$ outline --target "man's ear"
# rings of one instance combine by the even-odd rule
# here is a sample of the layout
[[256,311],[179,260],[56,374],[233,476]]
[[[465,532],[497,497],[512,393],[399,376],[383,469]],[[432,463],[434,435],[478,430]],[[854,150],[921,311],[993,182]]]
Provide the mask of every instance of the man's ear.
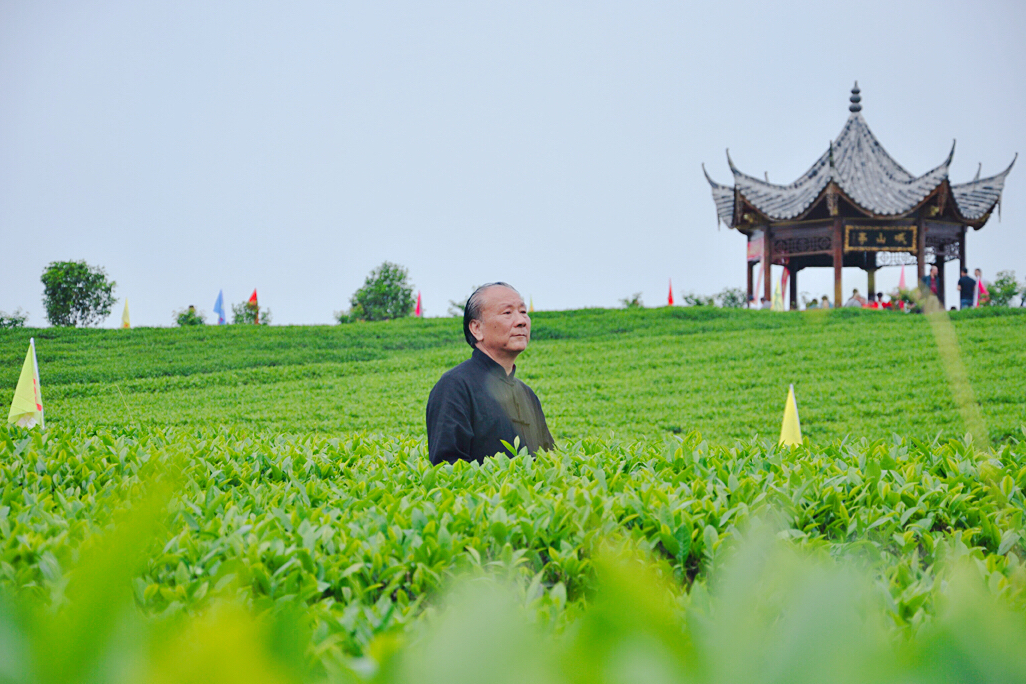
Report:
[[471,333],[477,341],[477,342],[481,342],[483,339],[483,333],[481,333],[481,324],[479,320],[474,319],[469,322],[469,329]]

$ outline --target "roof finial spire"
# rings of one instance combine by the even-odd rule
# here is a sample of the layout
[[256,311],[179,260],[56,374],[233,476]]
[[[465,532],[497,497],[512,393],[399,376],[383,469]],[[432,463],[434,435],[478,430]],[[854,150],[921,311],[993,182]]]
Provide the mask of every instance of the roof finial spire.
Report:
[[860,90],[856,80],[854,86],[851,92],[849,111],[853,113],[860,112],[862,107],[860,103],[861,99],[860,94]]

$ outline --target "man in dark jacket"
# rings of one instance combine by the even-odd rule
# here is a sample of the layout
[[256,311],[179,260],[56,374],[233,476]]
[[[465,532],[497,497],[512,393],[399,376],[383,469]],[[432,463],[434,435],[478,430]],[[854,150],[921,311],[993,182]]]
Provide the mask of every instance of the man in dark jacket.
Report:
[[960,277],[957,284],[960,300],[960,308],[965,309],[972,308],[974,303],[974,298],[977,285],[977,281],[969,276],[967,269],[963,267],[960,271]]
[[464,312],[464,337],[473,350],[471,358],[443,374],[430,393],[426,412],[429,453],[432,464],[462,460],[482,462],[485,457],[501,452],[511,455],[503,442],[513,445],[516,440],[532,454],[541,449],[552,449],[554,445],[537,396],[525,383],[515,377],[515,359],[526,348],[530,338],[530,319],[523,299],[512,287],[504,283],[491,283],[477,289],[467,301]]

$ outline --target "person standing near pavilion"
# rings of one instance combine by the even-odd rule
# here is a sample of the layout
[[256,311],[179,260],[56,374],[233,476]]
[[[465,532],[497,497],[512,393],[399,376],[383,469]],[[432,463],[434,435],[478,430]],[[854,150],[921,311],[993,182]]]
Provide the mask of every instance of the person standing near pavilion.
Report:
[[968,275],[968,270],[963,267],[960,271],[960,276],[957,285],[959,291],[960,307],[962,309],[973,308],[974,297],[977,287],[977,281]]
[[506,283],[496,282],[479,287],[468,299],[464,309],[464,337],[473,350],[471,358],[444,373],[430,392],[426,409],[426,418],[429,456],[432,464],[453,463],[459,460],[483,462],[484,458],[508,451],[505,444],[513,445],[516,440],[533,455],[539,450],[551,450],[556,445],[546,423],[540,402],[533,390],[515,376],[515,359],[529,344],[531,321],[525,304],[518,292]]
[[989,289],[986,282],[982,278],[982,270],[978,268],[974,270],[974,274],[977,284],[974,293],[974,306],[976,307],[988,305],[990,297],[989,294]]
[[857,288],[852,290],[852,295],[843,305],[844,308],[861,308],[866,304],[866,300],[861,296]]
[[922,282],[923,289],[928,292],[939,298],[939,271],[937,265],[932,265],[929,274],[923,277]]

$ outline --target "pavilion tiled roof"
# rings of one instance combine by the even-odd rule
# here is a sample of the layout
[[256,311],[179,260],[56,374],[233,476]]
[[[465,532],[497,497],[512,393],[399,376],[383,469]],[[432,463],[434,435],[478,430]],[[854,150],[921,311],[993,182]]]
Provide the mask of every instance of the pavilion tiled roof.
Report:
[[[831,181],[856,205],[870,216],[897,217],[911,213],[935,190],[948,179],[948,169],[954,155],[954,144],[945,162],[921,176],[913,176],[888,154],[869,128],[862,114],[857,83],[851,97],[850,115],[841,132],[819,159],[798,179],[788,185],[778,185],[747,175],[736,168],[727,152],[728,163],[734,176],[734,187],[716,183],[706,174],[717,210],[718,219],[728,226],[734,226],[736,198],[744,200],[772,221],[797,220],[815,204]],[[978,220],[986,216],[1000,200],[1005,179],[1014,164],[1015,159],[1001,174],[949,187],[959,215],[969,221]]]
[[1005,179],[1015,162],[1014,158],[1012,162],[1004,171],[997,175],[982,179],[978,178],[970,182],[951,186],[951,190],[960,212],[966,218],[972,220],[982,218],[1000,201]]

